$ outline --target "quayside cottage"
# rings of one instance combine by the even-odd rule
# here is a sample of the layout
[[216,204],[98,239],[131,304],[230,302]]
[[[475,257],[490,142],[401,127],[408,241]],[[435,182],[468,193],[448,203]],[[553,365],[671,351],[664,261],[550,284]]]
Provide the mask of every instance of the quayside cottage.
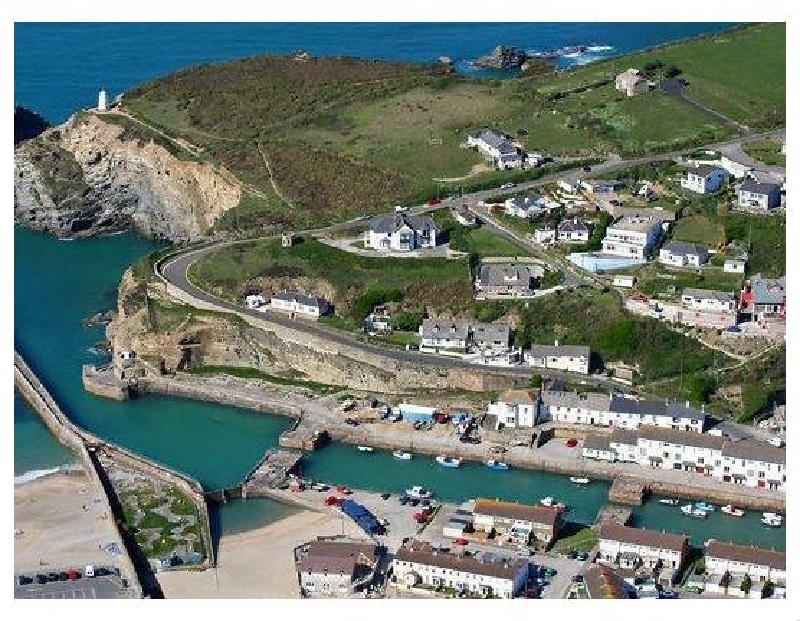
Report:
[[379,558],[378,549],[375,543],[363,541],[338,541],[318,539],[307,543],[300,547],[296,553],[296,568],[301,588],[307,596],[339,596],[351,594],[372,581]]
[[509,389],[500,394],[497,401],[489,404],[487,408],[487,413],[496,417],[495,428],[500,429],[504,427],[509,428],[531,428],[538,422],[539,399],[535,391],[523,389]]
[[753,582],[765,582],[769,580],[777,584],[785,585],[786,579],[786,556],[785,552],[763,549],[751,546],[714,540],[707,542],[705,553],[705,564],[706,572],[712,575],[723,575],[727,572],[734,575],[749,575]]
[[559,345],[557,341],[554,345],[532,345],[530,350],[524,351],[524,361],[532,367],[563,370],[583,374],[589,374],[590,354],[589,346],[567,345]]
[[474,526],[475,530],[487,532],[495,531],[499,539],[523,545],[527,545],[532,542],[548,547],[552,541],[557,538],[562,526],[561,510],[556,507],[550,507],[539,505],[527,505],[511,502],[480,498],[475,501],[474,514]]
[[492,596],[502,598],[513,598],[521,592],[525,585],[528,574],[528,561],[518,557],[502,556],[484,552],[474,556],[465,555],[463,550],[458,552],[446,551],[433,547],[430,543],[411,539],[399,548],[392,562],[393,578],[396,587],[408,589],[423,585],[429,587],[445,587],[480,597]]
[[598,531],[600,558],[604,561],[623,568],[636,569],[641,567],[652,569],[664,567],[676,570],[682,566],[688,551],[688,538],[684,535],[630,527],[609,521],[601,524]]

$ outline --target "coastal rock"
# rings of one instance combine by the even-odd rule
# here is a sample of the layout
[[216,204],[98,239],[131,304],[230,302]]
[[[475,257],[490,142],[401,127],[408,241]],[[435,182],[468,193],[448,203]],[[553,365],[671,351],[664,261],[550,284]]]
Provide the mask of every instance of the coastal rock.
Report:
[[209,165],[191,156],[179,157],[180,149],[169,150],[152,139],[146,140],[139,134],[134,136],[122,126],[91,113],[78,113],[62,125],[47,130],[42,134],[15,147],[14,206],[16,222],[29,228],[46,231],[62,238],[88,237],[117,232],[132,228],[149,237],[179,242],[195,240],[205,235],[219,217],[239,203],[242,188]]
[[521,48],[512,46],[498,46],[488,55],[482,56],[475,60],[473,64],[478,67],[488,69],[505,69],[520,68],[523,64],[529,58],[526,52]]
[[14,144],[16,145],[25,140],[28,140],[36,137],[46,130],[49,126],[48,122],[41,116],[35,112],[21,106],[15,106],[14,119]]

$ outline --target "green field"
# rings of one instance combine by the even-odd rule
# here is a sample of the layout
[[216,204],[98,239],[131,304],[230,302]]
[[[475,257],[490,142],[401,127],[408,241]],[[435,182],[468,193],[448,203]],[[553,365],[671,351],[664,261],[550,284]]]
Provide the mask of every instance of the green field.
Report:
[[748,155],[768,165],[781,166],[786,167],[786,158],[785,154],[781,153],[781,142],[773,139],[763,139],[749,142],[744,144],[743,149]]
[[673,230],[672,239],[703,244],[710,248],[716,248],[719,243],[723,242],[725,237],[724,226],[714,218],[710,218],[705,215],[700,214],[682,218],[675,222]]
[[434,218],[442,233],[449,243],[451,249],[476,255],[481,258],[486,257],[526,257],[532,255],[529,250],[517,243],[502,236],[491,229],[482,227],[465,227],[458,223],[453,217],[448,209],[433,211],[430,216]]
[[[699,275],[695,269],[668,268],[656,262],[645,266],[622,270],[614,273],[622,273],[636,275],[637,279],[636,289],[651,296],[668,297],[679,297],[684,288],[696,288],[737,293],[741,289],[742,275],[723,272],[720,267],[704,267]],[[669,287],[674,287],[675,293],[670,293]]]

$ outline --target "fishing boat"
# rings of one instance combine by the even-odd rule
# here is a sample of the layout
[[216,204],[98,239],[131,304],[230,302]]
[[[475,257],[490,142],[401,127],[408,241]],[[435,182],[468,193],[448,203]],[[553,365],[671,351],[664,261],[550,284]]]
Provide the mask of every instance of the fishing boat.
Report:
[[576,477],[572,476],[574,477],[570,477],[570,481],[577,484],[586,484],[590,483],[590,479],[585,477]]
[[394,458],[402,460],[409,460],[413,457],[411,453],[409,452],[404,451],[400,450],[396,450],[392,453]]
[[720,508],[722,512],[732,516],[739,517],[744,516],[744,511],[731,505],[727,505]]
[[704,501],[697,501],[694,506],[698,509],[708,512],[712,512],[715,511],[716,507]]
[[371,447],[367,446],[358,446],[357,449],[362,452],[372,452],[375,450]]
[[432,492],[428,490],[421,486],[414,486],[410,489],[406,489],[406,493],[410,498],[424,499],[431,498]]
[[436,462],[445,467],[455,468],[460,467],[461,459],[457,458],[451,458],[444,455],[440,455],[436,457]]
[[772,514],[768,515],[765,514],[761,521],[765,526],[772,527],[782,527],[782,516],[776,514]]
[[556,502],[552,497],[548,496],[540,500],[540,504],[544,505],[544,506],[557,508],[562,510],[562,511],[566,510],[566,505],[562,503]]
[[317,491],[324,492],[329,490],[330,486],[324,483],[316,483],[312,485],[312,489]]
[[659,503],[672,506],[676,506],[680,503],[678,499],[670,498],[663,498],[658,501]]
[[681,512],[688,516],[699,518],[703,519],[707,517],[708,513],[704,510],[690,504],[688,504],[681,507]]
[[486,462],[487,467],[494,470],[508,470],[509,466],[505,463],[494,459],[491,459]]

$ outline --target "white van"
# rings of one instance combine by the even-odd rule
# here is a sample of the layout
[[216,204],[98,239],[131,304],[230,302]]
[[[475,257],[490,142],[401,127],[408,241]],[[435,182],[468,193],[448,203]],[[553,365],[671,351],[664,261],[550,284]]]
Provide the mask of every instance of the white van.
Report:
[[93,565],[86,565],[84,575],[86,577],[94,577],[95,574]]
[[769,443],[774,446],[779,448],[783,446],[783,439],[777,436],[775,436],[769,439]]

